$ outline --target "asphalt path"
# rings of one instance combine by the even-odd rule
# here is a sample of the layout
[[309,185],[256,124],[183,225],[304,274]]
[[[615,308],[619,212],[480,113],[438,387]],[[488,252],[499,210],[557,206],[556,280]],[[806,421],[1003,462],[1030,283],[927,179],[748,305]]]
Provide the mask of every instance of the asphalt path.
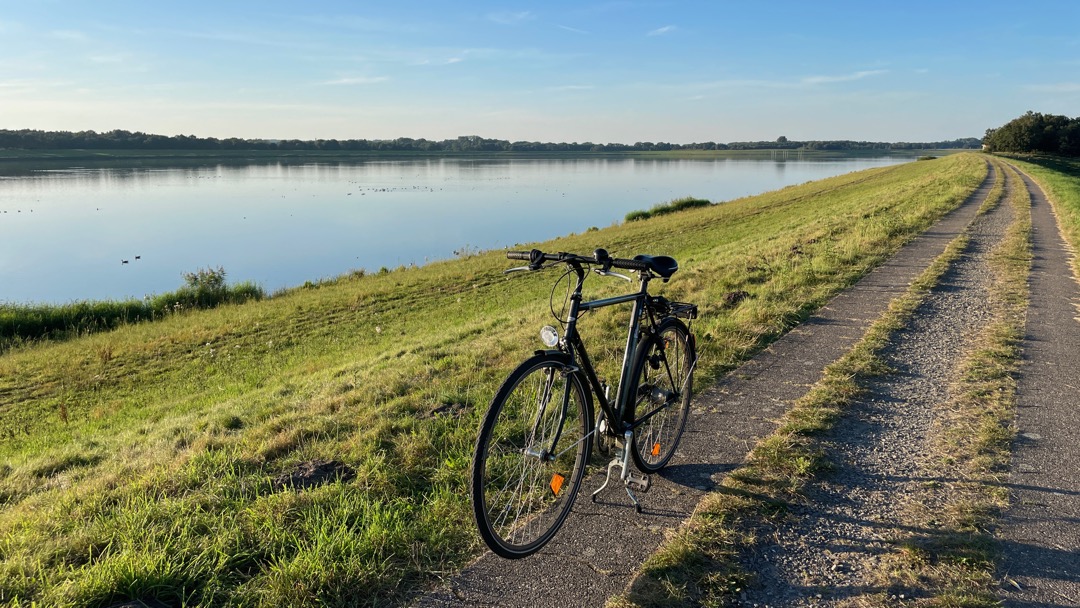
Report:
[[1008,482],[1012,504],[1005,514],[1000,532],[1004,554],[1002,565],[1002,594],[1006,606],[1057,607],[1080,606],[1080,289],[1069,263],[1073,254],[1065,243],[1044,192],[1026,175],[1023,180],[1032,197],[1032,233],[1033,261],[1030,278],[1030,298],[1017,397],[1017,435]]
[[653,553],[669,533],[683,524],[703,496],[728,472],[740,465],[757,440],[773,431],[780,416],[820,378],[823,368],[845,354],[864,334],[869,325],[886,310],[890,301],[907,290],[910,284],[974,218],[998,175],[992,166],[984,183],[961,205],[848,290],[835,297],[817,313],[775,343],[695,397],[686,433],[672,463],[653,478],[651,491],[639,495],[644,511],[638,515],[621,487],[608,488],[594,504],[587,496],[603,482],[603,472],[586,480],[572,512],[555,539],[533,557],[510,561],[486,552],[465,569],[413,603],[417,607],[473,606],[532,607],[601,606],[612,595],[621,593],[646,557]]

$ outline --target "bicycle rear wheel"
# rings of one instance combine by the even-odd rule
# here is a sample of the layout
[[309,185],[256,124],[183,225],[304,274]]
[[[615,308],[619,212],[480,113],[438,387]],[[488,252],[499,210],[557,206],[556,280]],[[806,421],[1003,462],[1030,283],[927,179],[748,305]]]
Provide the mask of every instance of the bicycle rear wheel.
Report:
[[568,514],[578,491],[590,450],[591,405],[579,374],[565,372],[565,357],[542,353],[528,360],[511,373],[496,394],[481,427],[473,460],[471,480],[472,505],[480,534],[490,549],[505,558],[521,558],[536,552],[554,536]]
[[637,467],[645,473],[655,473],[667,464],[679,443],[687,420],[692,390],[692,377],[696,356],[693,339],[684,323],[674,318],[667,318],[659,323],[656,335],[640,343],[635,358],[633,376],[636,380],[634,420],[643,420],[634,431],[631,455]]

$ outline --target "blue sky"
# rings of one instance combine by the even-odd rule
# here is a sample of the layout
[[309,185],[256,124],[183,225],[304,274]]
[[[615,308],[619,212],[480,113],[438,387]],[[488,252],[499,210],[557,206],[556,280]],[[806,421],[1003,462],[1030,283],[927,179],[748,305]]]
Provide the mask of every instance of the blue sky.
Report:
[[1080,2],[920,1],[620,1],[470,2],[216,1],[0,0],[0,129],[135,130],[171,135],[260,138],[451,138],[464,135],[527,141],[666,142],[833,139],[930,141],[977,136],[1029,110],[1080,116]]

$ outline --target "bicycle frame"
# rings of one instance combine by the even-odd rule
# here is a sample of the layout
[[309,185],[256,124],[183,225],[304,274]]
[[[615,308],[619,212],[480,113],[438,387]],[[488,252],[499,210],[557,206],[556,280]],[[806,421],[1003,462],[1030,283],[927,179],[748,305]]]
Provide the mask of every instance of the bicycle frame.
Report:
[[[639,290],[635,293],[589,301],[582,301],[582,290],[586,272],[579,264],[570,263],[577,277],[577,284],[570,298],[570,306],[566,321],[564,341],[573,366],[578,363],[610,424],[620,432],[632,429],[624,420],[630,401],[635,396],[629,393],[632,382],[632,358],[636,350],[641,331],[641,320],[645,312],[645,305],[649,295],[647,290],[651,275],[642,272]],[[601,381],[596,373],[577,328],[577,322],[581,313],[597,309],[627,303],[633,304],[624,353],[618,389],[614,402],[609,402]]]

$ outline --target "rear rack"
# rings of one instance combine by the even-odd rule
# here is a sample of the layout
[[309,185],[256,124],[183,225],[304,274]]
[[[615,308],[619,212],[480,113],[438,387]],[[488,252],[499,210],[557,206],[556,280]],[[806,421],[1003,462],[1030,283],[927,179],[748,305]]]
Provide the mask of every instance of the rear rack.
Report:
[[692,320],[698,318],[698,306],[694,304],[671,301],[662,296],[653,296],[650,301],[651,308],[658,314],[662,316],[671,315],[679,318]]
[[680,302],[669,302],[670,313],[674,316],[680,318],[692,320],[698,318],[698,306],[695,304]]

